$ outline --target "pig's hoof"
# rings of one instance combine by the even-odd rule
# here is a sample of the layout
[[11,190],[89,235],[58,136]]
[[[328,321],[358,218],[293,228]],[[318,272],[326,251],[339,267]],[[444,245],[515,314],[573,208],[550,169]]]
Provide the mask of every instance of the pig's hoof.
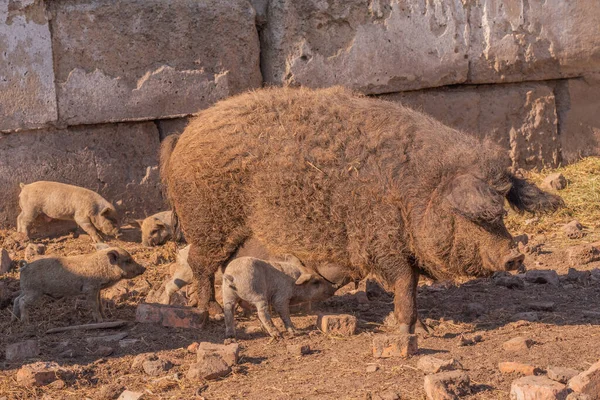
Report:
[[225,339],[223,343],[225,345],[236,343],[236,338],[234,337],[229,337]]
[[398,333],[401,334],[411,334],[411,328],[409,324],[408,324],[403,323],[398,325]]

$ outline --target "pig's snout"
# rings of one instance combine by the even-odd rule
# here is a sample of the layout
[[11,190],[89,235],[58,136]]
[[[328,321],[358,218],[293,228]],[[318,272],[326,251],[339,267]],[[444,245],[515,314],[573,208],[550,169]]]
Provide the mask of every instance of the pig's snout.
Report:
[[525,256],[518,251],[517,249],[513,249],[509,255],[504,258],[503,262],[504,270],[509,271],[516,270],[520,268],[524,260]]

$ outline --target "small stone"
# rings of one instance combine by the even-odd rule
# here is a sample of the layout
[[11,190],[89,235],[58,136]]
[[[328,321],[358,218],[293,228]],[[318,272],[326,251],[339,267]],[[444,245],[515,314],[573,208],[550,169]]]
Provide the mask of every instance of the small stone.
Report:
[[551,379],[558,382],[565,384],[573,377],[579,374],[579,371],[574,369],[554,366],[547,367],[547,376]]
[[153,353],[141,353],[136,356],[133,361],[131,367],[132,370],[141,371],[143,367],[142,367],[144,362],[149,361],[153,361],[158,359],[157,355]]
[[531,270],[526,272],[524,277],[527,282],[539,284],[550,284],[554,286],[559,286],[559,278],[557,273],[553,270]]
[[594,400],[600,399],[600,361],[598,361],[587,370],[570,379],[568,383],[568,388],[578,393],[589,395]]
[[528,308],[535,311],[543,311],[550,312],[554,311],[555,306],[555,302],[532,302],[527,304]]
[[572,392],[566,398],[566,400],[593,400],[591,396],[584,394]]
[[309,345],[293,344],[288,344],[286,347],[288,353],[296,356],[300,356],[310,354],[311,350]]
[[568,392],[565,385],[554,381],[544,376],[527,376],[518,379],[512,382],[510,395],[512,400],[564,400],[566,397]]
[[522,312],[520,313],[515,314],[511,317],[511,321],[522,321],[535,322],[540,320],[539,316],[537,312]]
[[172,368],[172,363],[166,360],[160,359],[154,360],[147,360],[142,363],[142,367],[144,371],[147,375],[154,376],[161,376],[165,372]]
[[513,237],[514,242],[518,244],[527,245],[529,242],[529,236],[526,234],[522,234]]
[[425,376],[424,381],[424,388],[429,400],[453,400],[471,394],[470,380],[467,374],[462,371],[449,371]]
[[372,373],[376,372],[379,368],[378,365],[368,365],[366,369],[367,374],[368,373]]
[[371,396],[371,400],[399,400],[401,399],[398,394],[392,391],[385,391],[380,393],[372,394]]
[[511,289],[520,289],[524,288],[524,283],[519,277],[506,273],[506,275],[502,274],[494,277],[493,280],[494,284],[498,286],[502,286]]
[[187,347],[187,351],[190,353],[196,353],[199,347],[199,343],[197,342],[193,342]]
[[12,262],[8,253],[4,248],[0,248],[0,274],[3,274],[9,272],[12,264]]
[[458,345],[461,346],[469,346],[473,345],[482,341],[483,339],[481,335],[476,335],[471,338],[468,338],[462,335],[461,334],[458,338]]
[[40,351],[38,343],[36,340],[28,340],[24,341],[7,345],[6,350],[6,360],[10,361],[17,360],[23,360],[29,358],[35,357],[40,354]]
[[335,334],[343,336],[350,336],[355,334],[357,327],[357,318],[351,315],[341,314],[336,315],[328,314],[322,314],[318,316],[317,322],[317,326],[322,332],[327,333]]
[[58,379],[57,375],[61,370],[58,364],[54,362],[36,362],[36,363],[25,365],[17,372],[16,379],[17,383],[23,386],[44,386]]
[[462,370],[462,365],[457,360],[453,359],[442,359],[429,355],[427,355],[420,358],[417,363],[417,368],[427,374],[433,374],[441,372],[456,370]]
[[586,233],[583,230],[583,226],[576,220],[574,220],[564,225],[562,228],[563,231],[568,238],[572,239],[576,239],[584,237]]
[[556,190],[560,190],[564,189],[567,185],[567,181],[565,177],[560,173],[554,173],[547,176],[544,180],[541,185],[543,188]]
[[[600,250],[596,247],[590,244],[581,244],[583,245],[574,246],[567,249],[567,252],[570,263],[574,266],[588,264],[593,262],[600,261]],[[587,273],[591,275],[591,272]]]
[[102,357],[106,357],[111,355],[112,353],[113,355],[114,350],[112,347],[106,346],[99,346],[95,352],[94,354],[99,356]]
[[590,271],[580,271],[574,268],[569,268],[567,275],[567,280],[572,281],[584,282],[590,279],[591,273]]
[[56,390],[60,390],[65,388],[66,387],[66,383],[62,380],[58,379],[48,385],[48,387],[49,387]]
[[515,373],[526,376],[538,375],[541,371],[540,369],[534,366],[517,362],[500,362],[498,365],[499,370],[504,374],[508,374]]
[[373,339],[373,347],[372,349],[374,358],[380,358],[401,357],[406,358],[418,353],[418,344],[416,335],[376,335]]
[[534,341],[528,338],[522,337],[516,337],[503,343],[503,349],[507,351],[516,352],[524,352],[528,351],[531,346],[533,345]]
[[38,256],[43,255],[44,255],[46,250],[46,246],[42,244],[29,243],[26,248],[24,256],[26,261],[29,262],[35,260]]
[[198,347],[197,354],[197,362],[202,362],[208,357],[217,356],[221,357],[228,366],[232,366],[238,364],[239,354],[239,344],[233,343],[226,345],[215,344],[207,342],[201,342]]
[[125,387],[123,385],[116,383],[111,383],[101,386],[97,392],[99,400],[114,400],[118,398],[120,394],[124,391]]
[[152,323],[159,324],[166,327],[171,327],[193,329],[199,329],[203,327],[206,317],[205,313],[196,308],[171,306],[156,304],[141,303],[137,305],[136,314],[136,321],[142,323]]
[[187,374],[187,378],[191,380],[203,379],[210,380],[218,379],[227,375],[231,372],[231,368],[219,355],[214,354],[206,356],[202,362],[192,364]]
[[143,397],[143,393],[139,392],[135,392],[127,390],[126,390],[121,393],[117,400],[139,400]]

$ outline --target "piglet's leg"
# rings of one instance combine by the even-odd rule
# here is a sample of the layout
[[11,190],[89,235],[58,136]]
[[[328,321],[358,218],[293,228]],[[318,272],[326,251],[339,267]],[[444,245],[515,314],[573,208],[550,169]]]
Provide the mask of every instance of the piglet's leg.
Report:
[[95,290],[92,290],[87,293],[87,300],[90,307],[92,311],[93,318],[95,322],[102,322],[103,318],[102,316],[101,305],[99,295],[99,291]]
[[29,323],[28,307],[35,303],[40,296],[38,293],[27,293],[21,297],[19,304],[19,310],[21,321],[25,323]]
[[419,274],[418,270],[413,267],[407,267],[397,278],[394,288],[394,312],[399,328],[399,333],[414,333],[416,325],[418,321],[416,299]]
[[289,306],[289,302],[285,300],[281,300],[274,303],[273,305],[276,311],[280,316],[282,320],[287,331],[292,334],[296,334],[295,328],[291,320],[290,315]]
[[87,217],[79,217],[75,216],[75,222],[90,236],[95,243],[103,243],[102,239],[99,235],[95,227]]
[[271,336],[275,338],[280,338],[281,335],[273,323],[271,319],[270,315],[268,311],[268,305],[266,301],[256,302],[255,304],[257,308],[259,318],[264,327]]
[[224,315],[226,330],[225,334],[226,338],[235,338],[235,323],[234,314],[236,305],[238,301],[237,295],[235,293],[225,282],[222,287],[223,303]]

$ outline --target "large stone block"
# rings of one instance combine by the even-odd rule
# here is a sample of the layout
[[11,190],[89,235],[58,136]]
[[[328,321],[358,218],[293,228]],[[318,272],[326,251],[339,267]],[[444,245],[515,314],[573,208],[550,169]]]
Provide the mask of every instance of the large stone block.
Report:
[[51,3],[53,39],[60,121],[70,125],[116,121],[165,118],[190,114],[209,106],[216,101],[250,88],[259,87],[262,83],[259,64],[260,49],[253,8],[244,0],[199,1],[195,0],[164,1],[158,0],[127,0],[116,3],[111,0],[56,0]]
[[598,28],[600,17],[600,8],[597,0],[555,0],[537,1],[515,0],[477,0],[470,3],[470,22],[471,38],[469,52],[469,81],[475,83],[508,82],[551,79],[565,77],[579,76],[583,73],[600,70],[600,36]]
[[571,79],[558,82],[556,88],[556,99],[559,122],[559,136],[561,144],[563,162],[568,163],[574,162],[582,157],[591,156],[600,156],[600,99],[600,73],[590,75],[580,79]]
[[521,84],[464,86],[460,88],[435,89],[381,96],[386,99],[399,102],[430,115],[444,123],[455,128],[493,141],[506,148],[513,162],[513,167],[528,168],[559,165],[560,159],[560,146],[557,129],[557,120],[555,99],[552,87],[546,84],[529,83]]
[[[273,84],[301,85],[311,87],[326,87],[339,84],[370,94],[384,93],[461,83],[467,79],[468,65],[467,55],[468,35],[466,12],[460,0],[440,1],[411,0],[400,2],[388,0],[350,0],[346,1],[330,0],[270,0],[266,12],[266,21],[261,30],[261,53],[263,76],[266,82]],[[254,0],[261,12],[265,12],[264,1]]]
[[56,96],[54,86],[54,77],[51,38],[43,1],[26,0],[19,2],[1,0],[0,5],[0,132],[36,128],[55,121],[57,117]]
[[19,182],[28,183],[40,180],[57,181],[80,186],[96,191],[114,204],[122,215],[140,216],[149,215],[163,208],[163,202],[159,184],[158,161],[159,135],[155,123],[145,122],[73,127],[65,130],[38,130],[0,136],[0,226],[14,226],[20,210],[18,204]]

